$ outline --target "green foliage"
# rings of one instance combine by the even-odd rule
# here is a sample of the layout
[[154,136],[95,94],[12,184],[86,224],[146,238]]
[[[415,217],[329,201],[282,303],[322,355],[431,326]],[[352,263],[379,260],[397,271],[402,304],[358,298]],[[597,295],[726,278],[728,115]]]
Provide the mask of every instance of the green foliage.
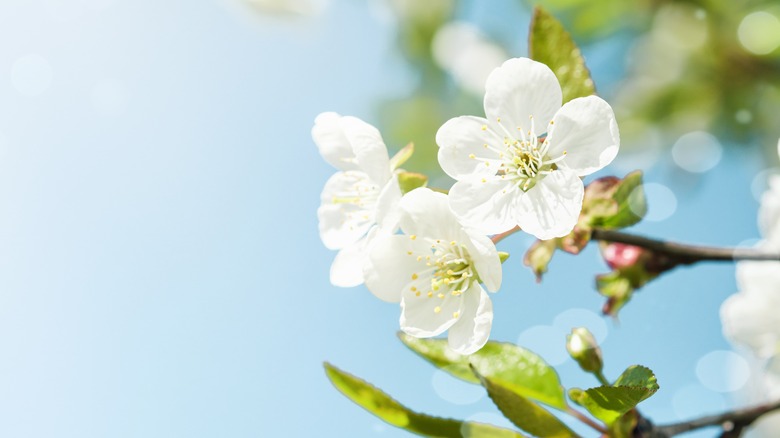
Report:
[[367,382],[341,370],[330,364],[324,363],[325,371],[332,384],[345,396],[377,417],[390,424],[415,434],[428,437],[455,438],[523,438],[523,434],[486,424],[440,418],[414,412],[410,410],[383,392]]
[[523,348],[507,343],[489,342],[479,351],[469,356],[460,355],[447,348],[447,339],[420,339],[404,334],[399,334],[401,341],[414,352],[441,369],[460,379],[473,383],[480,383],[471,370],[472,366],[480,374],[520,396],[537,401],[562,410],[566,408],[565,394],[556,371],[539,356]]
[[590,226],[607,229],[613,229],[629,227],[639,222],[645,216],[647,209],[646,199],[642,184],[642,171],[634,171],[625,176],[622,180],[612,177],[602,178],[591,183],[586,189],[583,204],[584,215]]
[[487,390],[490,397],[502,413],[519,428],[535,436],[549,438],[565,438],[578,436],[555,416],[535,403],[530,401],[512,389],[495,380],[482,376],[475,368],[474,373],[479,377],[482,384]]
[[532,59],[548,65],[555,74],[561,85],[564,103],[575,98],[587,96],[595,94],[595,86],[580,50],[570,35],[559,21],[543,8],[537,6],[534,11],[529,37],[529,54]]
[[403,194],[407,193],[417,188],[424,187],[427,185],[428,180],[427,176],[419,173],[411,172],[401,172],[397,174],[400,189]]
[[635,408],[637,404],[653,395],[659,388],[656,379],[651,370],[638,365],[627,368],[612,386],[601,386],[584,390],[574,388],[568,391],[571,400],[587,409],[593,416],[601,420],[610,426],[615,424],[622,416]]

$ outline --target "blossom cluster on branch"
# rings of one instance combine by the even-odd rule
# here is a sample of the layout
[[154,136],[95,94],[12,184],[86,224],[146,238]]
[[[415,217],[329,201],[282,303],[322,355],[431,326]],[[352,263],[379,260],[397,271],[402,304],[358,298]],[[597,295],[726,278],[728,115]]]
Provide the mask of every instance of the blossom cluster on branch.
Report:
[[[492,303],[480,284],[495,293],[501,284],[501,263],[494,243],[487,237],[518,227],[540,239],[562,237],[573,231],[583,207],[584,187],[581,177],[602,169],[614,159],[619,147],[619,132],[610,104],[595,96],[579,97],[562,105],[562,89],[551,68],[528,58],[514,58],[492,72],[487,81],[484,103],[486,118],[467,116],[450,119],[436,133],[439,163],[447,174],[457,180],[447,195],[421,187],[406,193],[399,201],[400,189],[379,131],[356,118],[324,113],[317,117],[311,134],[324,158],[340,170],[326,184],[321,197],[320,234],[327,247],[340,250],[331,269],[331,282],[341,287],[364,283],[377,298],[401,304],[400,329],[413,336],[434,337],[449,329],[450,346],[461,355],[475,352],[488,341],[492,319]],[[404,235],[393,235],[399,223]]]

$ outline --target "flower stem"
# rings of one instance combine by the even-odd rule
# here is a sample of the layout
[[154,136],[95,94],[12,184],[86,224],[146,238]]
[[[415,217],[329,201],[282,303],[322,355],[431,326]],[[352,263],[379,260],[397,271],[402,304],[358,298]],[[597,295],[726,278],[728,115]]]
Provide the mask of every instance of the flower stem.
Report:
[[597,423],[580,412],[568,406],[566,412],[572,416],[576,418],[583,423],[589,426],[595,430],[603,434],[607,434],[609,432],[603,426]]
[[602,371],[597,371],[599,372],[594,373],[594,375],[601,384],[605,386],[611,386],[611,383],[607,380]]
[[515,227],[509,230],[502,233],[497,234],[491,237],[491,241],[492,240],[494,244],[496,244],[502,240],[510,235],[515,233],[520,230],[520,226],[515,226]]
[[750,248],[732,248],[699,246],[684,244],[649,238],[613,230],[593,229],[592,234],[592,239],[601,241],[626,244],[643,248],[658,254],[663,254],[671,257],[680,264],[691,264],[702,261],[738,261],[743,260],[766,261],[780,261],[780,252],[767,252]]

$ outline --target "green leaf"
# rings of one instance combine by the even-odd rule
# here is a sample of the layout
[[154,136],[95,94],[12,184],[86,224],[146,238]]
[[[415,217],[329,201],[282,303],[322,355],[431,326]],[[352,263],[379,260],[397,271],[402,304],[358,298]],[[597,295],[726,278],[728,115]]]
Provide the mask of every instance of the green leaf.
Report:
[[479,377],[482,384],[487,390],[490,397],[502,413],[514,424],[521,429],[535,436],[547,438],[565,438],[578,436],[555,416],[540,406],[494,380],[481,375],[474,369],[475,374]]
[[563,94],[563,103],[567,102],[575,98],[587,96],[595,94],[595,87],[581,52],[569,34],[558,20],[538,5],[534,10],[529,37],[529,49],[530,57],[549,66],[560,82]]
[[659,388],[655,375],[649,368],[639,365],[634,365],[627,368],[615,382],[613,386],[619,386],[643,388],[648,390],[647,398],[656,392]]
[[523,397],[538,401],[561,410],[566,409],[565,395],[557,373],[540,357],[530,351],[509,343],[489,342],[477,352],[469,356],[460,355],[447,348],[447,339],[420,339],[401,333],[398,336],[407,347],[428,361],[457,378],[473,383],[480,383],[471,370],[470,364],[482,375]]
[[514,431],[486,424],[446,419],[413,412],[383,392],[367,382],[337,368],[329,363],[324,363],[325,371],[332,384],[345,396],[377,417],[390,424],[415,434],[428,437],[451,438],[524,438],[521,434]]
[[411,158],[414,152],[414,143],[409,143],[391,158],[390,162],[392,170],[398,169],[402,165],[410,158]]
[[506,252],[498,251],[498,253],[500,260],[502,264],[510,257],[510,254]]
[[618,206],[618,211],[613,215],[604,219],[599,225],[605,228],[624,228],[638,223],[645,215],[647,211],[647,205],[644,191],[642,187],[642,171],[635,171],[628,174],[618,185],[612,197]]
[[641,366],[636,365],[628,368],[612,386],[602,386],[585,390],[574,388],[569,391],[569,397],[576,403],[584,407],[595,417],[603,421],[608,425],[612,425],[641,402],[653,395],[659,388],[655,377],[651,370]]
[[409,172],[401,172],[397,174],[400,189],[403,194],[407,193],[417,188],[426,186],[428,180],[427,176],[419,173]]

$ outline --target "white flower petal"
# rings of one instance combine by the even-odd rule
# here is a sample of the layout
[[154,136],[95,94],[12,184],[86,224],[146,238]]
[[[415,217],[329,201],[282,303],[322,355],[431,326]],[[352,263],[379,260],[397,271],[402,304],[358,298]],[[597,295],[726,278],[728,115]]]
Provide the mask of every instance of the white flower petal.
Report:
[[351,145],[360,169],[367,173],[372,180],[382,185],[391,177],[390,162],[388,152],[380,133],[376,128],[365,122],[357,118],[349,116],[341,117],[341,125],[345,136]]
[[730,297],[722,304],[720,313],[723,326],[723,334],[733,342],[750,347],[759,357],[766,357],[776,354],[777,345],[780,340],[780,312],[775,311],[780,305],[780,294],[750,294],[738,293]]
[[442,333],[456,323],[463,310],[464,294],[455,296],[447,288],[442,288],[429,296],[425,291],[414,291],[408,286],[402,291],[400,326],[405,333],[417,337],[431,337]]
[[448,338],[449,347],[459,354],[467,355],[476,352],[484,346],[489,338],[493,318],[492,303],[488,295],[478,284],[474,283],[463,295],[464,302],[462,314],[456,323],[449,329]]
[[[753,295],[754,294],[780,294],[780,263],[760,261],[743,261],[736,264],[736,271],[737,283],[743,294]],[[762,244],[757,247],[766,250],[772,250],[766,244]]]
[[366,286],[373,294],[384,301],[391,302],[398,302],[401,298],[401,292],[412,280],[412,275],[421,273],[421,264],[416,259],[416,254],[430,253],[428,246],[424,242],[411,240],[409,236],[393,235],[389,236],[377,236],[368,251],[368,257],[364,266],[364,278]]
[[341,116],[333,112],[325,112],[318,115],[315,120],[315,124],[312,129],[312,137],[322,156],[328,163],[341,170],[354,170],[358,168],[352,146],[344,134],[341,124]]
[[[436,142],[439,146],[438,159],[441,168],[453,179],[462,179],[474,174],[487,176],[495,175],[499,163],[497,150],[490,146],[498,141],[499,146],[498,150],[503,150],[504,146],[496,137],[491,128],[487,127],[488,123],[486,119],[472,116],[463,116],[448,120],[436,133]],[[485,166],[485,160],[492,160],[492,166]],[[503,133],[499,138],[503,138]]]
[[392,177],[382,189],[377,200],[375,216],[377,224],[391,234],[397,230],[400,219],[400,211],[399,206],[402,195],[396,175]]
[[449,191],[449,202],[452,210],[461,222],[467,227],[484,234],[497,234],[513,228],[517,223],[513,215],[515,199],[518,189],[514,188],[512,182],[499,179],[486,179],[485,183],[478,179],[470,178],[456,182]]
[[563,164],[574,171],[580,176],[588,175],[608,165],[617,155],[620,143],[617,123],[612,109],[607,102],[596,96],[589,96],[570,100],[558,111],[553,118],[554,123],[550,128],[547,140],[549,144],[548,156],[557,157],[567,152]]
[[355,243],[340,250],[337,254],[331,266],[330,273],[330,281],[334,286],[341,287],[354,287],[364,283],[363,270],[367,255],[368,244],[371,240],[368,235]]
[[[506,61],[502,66],[495,69],[487,79],[484,105],[486,116],[492,126],[496,126],[496,132],[501,132],[505,130],[515,136],[519,127],[524,131],[530,130],[530,123],[529,116],[534,116],[535,131],[536,135],[544,134],[547,125],[557,111],[561,108],[562,100],[562,92],[558,81],[553,72],[544,64],[525,58],[514,58]],[[503,130],[495,124],[500,117]]]
[[546,240],[564,236],[570,233],[577,222],[582,206],[584,191],[583,183],[575,173],[564,169],[560,169],[553,172],[540,181],[523,196],[517,206],[518,224],[523,230],[542,240]]
[[404,195],[400,202],[401,213],[400,222],[401,227],[405,234],[424,236],[431,238],[451,240],[459,238],[462,228],[455,216],[450,209],[447,195],[424,188],[418,188]]
[[486,236],[469,231],[467,231],[468,238],[464,241],[472,261],[472,265],[475,267],[480,279],[490,292],[497,292],[501,285],[502,279],[502,267],[498,252],[492,240]]
[[370,183],[364,173],[356,171],[337,172],[327,181],[321,195],[322,205],[318,208],[318,213],[320,237],[327,248],[332,249],[340,249],[352,244],[364,236],[374,222],[374,204],[364,205],[352,202],[342,202],[349,198],[356,198],[365,193],[355,187]]

